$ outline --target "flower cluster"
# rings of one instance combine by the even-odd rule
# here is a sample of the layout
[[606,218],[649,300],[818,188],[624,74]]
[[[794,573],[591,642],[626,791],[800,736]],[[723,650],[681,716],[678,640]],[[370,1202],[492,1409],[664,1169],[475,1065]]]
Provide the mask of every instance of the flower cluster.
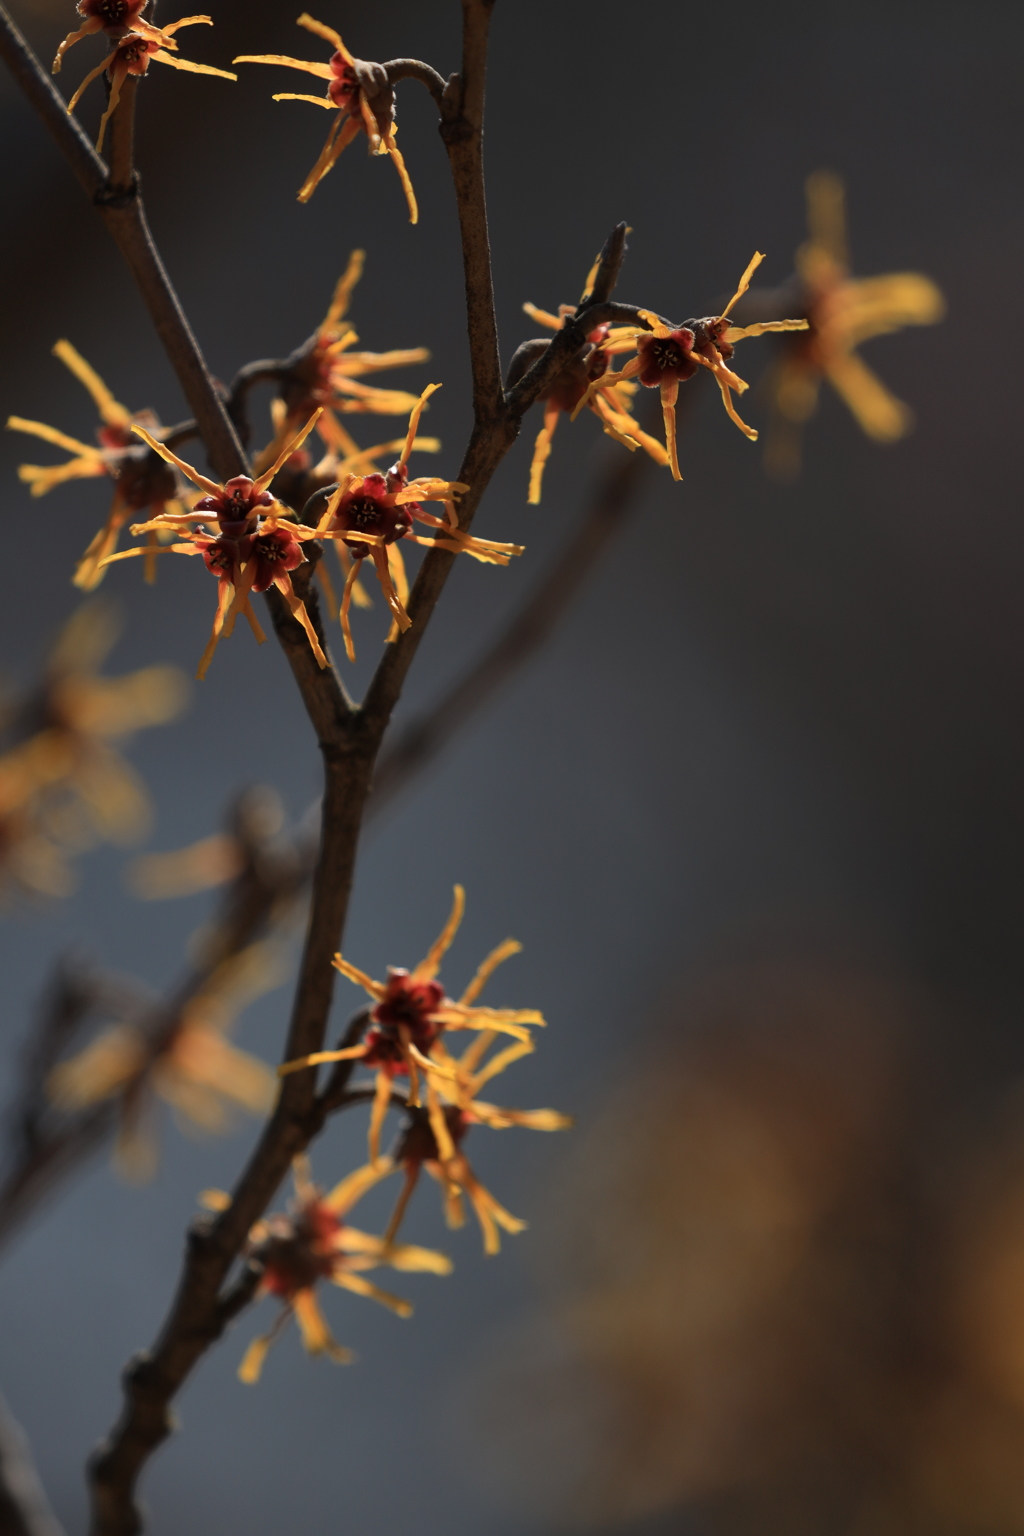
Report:
[[[119,532],[133,514],[147,511],[154,517],[183,513],[176,476],[161,457],[132,434],[133,424],[144,426],[152,437],[162,440],[165,432],[153,412],[146,410],[133,413],[115,399],[105,382],[67,340],[58,341],[52,351],[82,383],[96,404],[101,423],[97,431],[98,447],[80,441],[44,423],[17,416],[8,417],[7,428],[28,434],[73,453],[71,460],[53,466],[19,465],[18,473],[35,498],[70,480],[107,476],[115,481],[115,492],[107,520],[91,540],[75,570],[73,583],[84,591],[94,590],[104,576],[103,563],[116,548]],[[152,556],[159,539],[155,529],[150,534],[145,574],[148,582],[155,579],[156,562]]]
[[174,33],[186,26],[202,23],[212,25],[211,17],[204,15],[190,16],[158,28],[142,20],[141,13],[147,0],[79,0],[78,13],[86,18],[82,27],[68,35],[59,47],[53,66],[54,74],[60,70],[66,50],[82,38],[101,30],[113,40],[113,47],[104,61],[87,74],[68,103],[67,112],[71,115],[91,81],[106,73],[110,86],[108,102],[101,118],[96,148],[101,151],[108,122],[119,104],[121,92],[127,77],[146,75],[151,63],[156,61],[183,71],[237,80],[236,74],[177,57],[177,44]]
[[[601,422],[604,432],[633,451],[640,445],[660,466],[669,463],[665,448],[642,429],[629,410],[636,385],[621,378],[593,393],[589,387],[606,376],[610,357],[619,352],[632,350],[636,330],[628,326],[613,327],[604,323],[590,330],[585,344],[562,368],[540,398],[545,402],[544,423],[536,439],[530,474],[528,504],[540,504],[543,473],[551,451],[553,435],[562,412],[575,416],[578,407],[586,406]],[[562,329],[568,317],[575,316],[578,306],[561,305],[556,315],[525,302],[523,311],[542,325],[556,331]],[[546,348],[547,341],[527,342],[517,352],[508,380],[511,387]],[[596,263],[585,282],[583,300],[591,292]]]
[[[368,554],[372,559],[379,583],[394,619],[389,640],[412,624],[405,606],[409,591],[403,559],[396,545],[402,539],[456,553],[465,553],[484,563],[507,565],[511,558],[524,552],[522,546],[471,537],[460,529],[454,499],[470,487],[434,477],[408,478],[408,457],[418,441],[416,433],[423,407],[440,385],[428,385],[414,407],[400,458],[384,473],[344,474],[328,501],[323,516],[311,536],[332,540],[349,566],[339,613],[347,654],[354,662],[355,652],[349,621],[350,603],[362,561]],[[427,511],[422,503],[431,501],[445,504],[445,519]],[[431,538],[413,533],[414,521],[436,530]]]
[[[374,980],[338,954],[334,959],[337,970],[364,989],[373,1002],[364,1039],[358,1045],[317,1053],[288,1063],[279,1069],[283,1075],[333,1061],[354,1060],[374,1069],[374,1095],[368,1134],[369,1163],[355,1175],[363,1189],[401,1168],[406,1183],[385,1236],[394,1239],[422,1167],[441,1183],[449,1225],[458,1226],[463,1222],[462,1194],[469,1198],[483,1231],[485,1251],[494,1254],[500,1247],[498,1228],[515,1233],[525,1225],[504,1209],[476,1177],[460,1146],[473,1123],[500,1129],[515,1125],[544,1130],[566,1129],[571,1120],[552,1109],[525,1111],[495,1106],[479,1099],[480,1090],[493,1078],[534,1049],[531,1029],[545,1024],[542,1014],[532,1009],[495,1009],[478,1005],[477,999],[496,968],[522,948],[516,940],[506,940],[488,955],[459,999],[449,999],[437,978],[442,961],[460,925],[464,909],[464,890],[456,885],[450,917],[426,956],[412,971],[390,967],[385,983]],[[408,1082],[406,1106],[412,1114],[393,1157],[380,1155],[381,1131],[399,1079]],[[460,1031],[472,1031],[476,1036],[460,1057],[450,1055],[446,1039]],[[495,1050],[504,1035],[514,1042]]]
[[15,741],[0,757],[0,874],[14,884],[44,896],[66,895],[73,884],[68,859],[101,838],[120,843],[133,841],[146,830],[150,803],[143,785],[112,744],[138,729],[170,721],[183,707],[184,691],[180,674],[171,667],[149,667],[114,680],[98,676],[98,669],[117,636],[109,612],[94,604],[82,608],[66,626],[50,656],[43,686],[3,723]]
[[[316,1293],[320,1282],[327,1281],[354,1294],[376,1300],[405,1319],[412,1315],[412,1304],[376,1286],[364,1278],[365,1272],[383,1264],[404,1272],[451,1273],[451,1261],[440,1252],[412,1245],[400,1245],[354,1228],[343,1219],[369,1185],[359,1170],[326,1193],[313,1183],[307,1159],[299,1156],[293,1163],[294,1199],[287,1213],[274,1214],[256,1224],[249,1234],[248,1257],[262,1272],[256,1298],[272,1295],[282,1304],[278,1319],[268,1333],[251,1341],[237,1373],[242,1381],[252,1385],[259,1379],[268,1350],[292,1316],[298,1324],[304,1346],[309,1354],[323,1354],[340,1364],[352,1360],[351,1352],[336,1343],[322,1314]],[[209,1210],[224,1210],[231,1199],[222,1191],[205,1191],[201,1201]]]
[[631,333],[637,354],[617,373],[612,369],[593,380],[573,411],[573,419],[595,394],[605,396],[635,377],[643,386],[660,390],[668,456],[673,478],[681,479],[678,458],[675,410],[680,385],[694,377],[702,366],[713,374],[719,387],[727,415],[752,442],[759,435],[740,418],[732,399],[732,393],[741,394],[750,386],[729,367],[738,341],[770,332],[807,330],[807,318],[782,319],[738,327],[731,325],[728,318],[733,307],[748,290],[752,274],[764,258],[763,253],[755,252],[728,304],[719,314],[686,321],[676,328],[662,322],[658,316],[642,309],[639,314],[650,329]]
[[[302,431],[284,447],[274,464],[256,479],[236,475],[223,484],[211,481],[136,424],[131,428],[158,454],[181,471],[204,492],[190,513],[162,514],[146,523],[131,525],[133,535],[165,530],[174,531],[179,541],[167,546],[170,552],[202,556],[208,571],[218,579],[218,601],[211,636],[199,664],[196,677],[203,679],[220,639],[231,635],[237,614],[244,614],[259,644],[266,638],[252,608],[250,595],[276,586],[305,632],[320,667],[328,663],[303,602],[294,592],[289,573],[305,560],[300,541],[316,536],[312,530],[291,522],[268,488],[281,467],[300,447],[317,422],[314,414]],[[146,553],[140,548],[109,555],[104,564]]]
[[854,279],[849,271],[843,185],[837,176],[827,172],[816,172],[807,181],[809,240],[797,251],[796,262],[800,286],[797,302],[808,318],[807,335],[793,339],[772,374],[769,387],[775,417],[766,452],[768,470],[781,478],[792,478],[799,470],[801,428],[816,409],[821,382],[827,380],[841,397],[865,433],[878,442],[895,442],[908,431],[913,421],[909,408],[896,398],[857,354],[861,342],[913,325],[931,325],[942,319],[945,307],[941,292],[930,279],[916,272],[893,273],[868,279]]
[[345,148],[361,133],[366,134],[371,155],[389,155],[396,166],[407,202],[411,224],[418,221],[417,201],[403,159],[395,141],[395,94],[382,65],[354,58],[337,32],[303,12],[297,24],[330,44],[335,49],[328,64],[302,60],[278,54],[237,56],[232,63],[253,62],[286,66],[311,74],[327,82],[327,94],[321,97],[298,93],[277,93],[272,99],[304,101],[337,112],[321,154],[297,195],[300,202],[308,201],[319,182],[329,172]]

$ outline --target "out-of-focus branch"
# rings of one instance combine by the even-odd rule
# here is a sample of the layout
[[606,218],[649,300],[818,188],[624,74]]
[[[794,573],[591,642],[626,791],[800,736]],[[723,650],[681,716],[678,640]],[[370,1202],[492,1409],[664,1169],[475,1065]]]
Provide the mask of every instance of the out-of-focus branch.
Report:
[[64,1536],[64,1532],[50,1508],[37,1473],[26,1436],[0,1397],[0,1536]]
[[180,1027],[189,1009],[234,960],[280,929],[301,901],[312,874],[312,849],[302,836],[282,845],[265,835],[259,802],[244,795],[229,815],[230,839],[239,865],[206,932],[199,958],[166,1000],[155,1000],[136,984],[68,960],[60,966],[46,998],[23,1065],[22,1081],[11,1119],[11,1145],[0,1193],[0,1247],[56,1186],[108,1142],[117,1127],[124,1096],[108,1098],[72,1113],[55,1109],[46,1086],[52,1070],[90,1022],[98,1018],[132,1024],[146,1043],[146,1055],[136,1070],[141,1082]]

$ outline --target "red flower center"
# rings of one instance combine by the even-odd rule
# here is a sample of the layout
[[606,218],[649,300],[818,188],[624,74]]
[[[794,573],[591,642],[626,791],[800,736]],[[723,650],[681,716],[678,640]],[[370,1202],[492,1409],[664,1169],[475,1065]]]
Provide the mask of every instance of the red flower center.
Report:
[[85,17],[99,19],[104,28],[116,29],[126,26],[129,19],[134,20],[144,8],[145,0],[81,0],[77,7],[79,14]]
[[328,94],[331,100],[339,109],[354,113],[359,110],[356,100],[359,88],[358,82],[352,68],[340,52],[335,52],[330,61],[330,66],[335,76],[328,85]]
[[274,1232],[260,1250],[264,1265],[263,1284],[267,1290],[286,1298],[330,1276],[334,1270],[335,1258],[332,1240],[344,1223],[319,1201],[311,1201],[293,1218],[273,1218]]
[[400,1073],[406,1070],[402,1035],[425,1054],[440,1033],[442,1025],[432,1017],[444,999],[444,988],[435,981],[417,981],[404,970],[395,969],[390,972],[385,996],[372,1011],[373,1027],[367,1032],[366,1041],[369,1048],[364,1060],[367,1065],[386,1066]]
[[[340,530],[373,534],[382,538],[385,544],[389,544],[404,536],[412,526],[411,510],[405,505],[394,505],[394,493],[383,475],[375,474],[364,477],[362,489],[342,498],[335,513],[334,527]],[[359,558],[368,554],[369,546],[358,540],[346,540],[346,545],[354,556]],[[397,488],[401,483],[397,477],[389,476]]]
[[647,387],[657,387],[665,377],[675,377],[681,381],[691,378],[697,371],[698,366],[690,356],[695,340],[694,331],[682,326],[665,337],[640,336],[637,341],[638,353],[643,365],[639,374],[640,382]]
[[273,496],[267,491],[257,492],[253,481],[247,476],[238,476],[228,480],[220,492],[204,497],[197,502],[194,510],[214,513],[222,524],[245,523],[256,515],[259,508],[273,504]]
[[300,564],[305,558],[298,542],[282,530],[258,535],[251,540],[250,557],[256,562],[256,573],[253,583],[253,591],[257,593],[264,592],[275,581]]

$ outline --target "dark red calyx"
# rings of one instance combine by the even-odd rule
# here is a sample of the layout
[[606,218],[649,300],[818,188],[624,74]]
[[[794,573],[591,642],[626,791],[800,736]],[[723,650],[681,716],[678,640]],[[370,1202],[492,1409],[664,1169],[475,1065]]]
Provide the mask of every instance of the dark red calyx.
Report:
[[257,1249],[264,1266],[263,1284],[267,1290],[283,1297],[290,1297],[300,1290],[309,1288],[333,1273],[336,1258],[330,1242],[344,1224],[319,1201],[313,1201],[303,1207],[294,1218],[282,1217],[271,1218],[272,1235]]
[[691,358],[695,338],[693,330],[688,327],[682,327],[665,337],[642,336],[637,339],[638,352],[642,365],[639,375],[640,382],[647,387],[656,387],[666,379],[687,380],[695,374],[698,366]]
[[254,482],[247,476],[237,476],[227,481],[220,492],[200,498],[193,510],[214,513],[224,526],[246,523],[258,514],[259,509],[273,504],[274,498],[268,491],[256,491]]
[[727,361],[734,355],[734,346],[725,340],[725,335],[733,322],[727,317],[706,317],[688,322],[694,334],[694,349],[702,354],[709,353],[711,348],[715,348],[723,359]]
[[[393,495],[384,476],[379,474],[373,474],[365,477],[361,488],[342,497],[335,512],[334,529],[377,535],[388,545],[404,536],[412,526],[411,511],[406,505],[394,505]],[[346,545],[354,556],[361,557],[368,553],[370,546],[358,540],[345,540]]]
[[256,572],[252,588],[256,594],[266,590],[276,581],[302,563],[305,558],[300,543],[283,530],[278,529],[253,536],[249,542],[247,558],[255,562]]
[[158,41],[149,39],[135,33],[129,32],[113,51],[108,62],[107,73],[112,79],[115,67],[126,67],[129,74],[143,75],[147,72],[151,56],[159,50],[161,45]]
[[357,99],[359,83],[351,66],[340,52],[336,52],[329,62],[334,75],[328,86],[328,95],[336,107],[350,113],[359,113]]
[[[408,1164],[435,1161],[439,1160],[439,1151],[427,1110],[422,1108],[408,1110],[408,1119],[403,1127],[395,1154],[395,1162]],[[453,1142],[458,1146],[464,1138],[469,1128],[469,1123],[457,1106],[445,1106],[442,1111]]]
[[104,424],[97,429],[97,438],[102,447],[110,451],[120,451],[130,447],[136,447],[140,446],[138,438],[132,433],[128,427],[110,424]]
[[134,510],[140,511],[146,508],[159,508],[176,497],[177,487],[173,471],[168,464],[148,448],[133,446],[138,441],[133,438],[133,445],[117,457],[118,491],[121,499]]
[[220,579],[235,583],[241,556],[241,551],[238,541],[229,537],[223,537],[201,546],[202,555],[208,570]]
[[404,1042],[403,1037],[425,1054],[441,1032],[441,1025],[432,1017],[444,999],[444,989],[438,982],[415,980],[406,970],[392,969],[389,973],[385,996],[371,1012],[372,1026],[366,1037],[368,1052],[364,1059],[367,1065],[395,1064],[405,1071]]
[[115,33],[126,28],[137,19],[144,7],[146,0],[80,0],[77,9],[79,14],[86,18],[100,21],[104,31]]

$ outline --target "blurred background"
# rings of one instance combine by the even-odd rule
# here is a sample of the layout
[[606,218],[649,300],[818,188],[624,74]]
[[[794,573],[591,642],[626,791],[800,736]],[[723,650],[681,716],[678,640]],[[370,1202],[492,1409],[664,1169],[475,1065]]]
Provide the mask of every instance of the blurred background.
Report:
[[[805,233],[804,178],[823,167],[845,179],[854,272],[926,271],[947,296],[947,321],[868,343],[864,357],[917,415],[915,433],[887,449],[868,441],[831,392],[806,432],[802,478],[779,486],[699,377],[682,447],[684,484],[647,474],[632,522],[548,647],[366,835],[345,952],[371,973],[419,959],[463,880],[469,914],[444,975],[453,988],[509,932],[526,948],[493,982],[492,1002],[543,1008],[551,1028],[495,1098],[574,1113],[571,1136],[475,1135],[469,1151],[483,1180],[531,1228],[486,1260],[475,1229],[446,1234],[432,1189],[419,1195],[408,1233],[454,1254],[453,1278],[409,1277],[411,1324],[341,1294],[327,1300],[332,1326],[360,1359],[339,1371],[282,1341],[255,1390],[234,1378],[245,1343],[267,1320],[246,1315],[196,1374],[178,1406],[182,1431],[156,1457],[144,1486],[154,1532],[293,1529],[457,1536],[574,1530],[713,1536],[1001,1536],[1024,1531],[1024,1027],[1021,588],[1024,536],[1010,479],[1019,440],[1022,222],[1014,187],[1024,16],[1014,3],[699,5],[498,0],[485,141],[502,357],[538,330],[519,307],[574,302],[595,251],[618,219],[634,227],[618,296],[676,317],[715,310],[756,247],[766,285],[785,282]],[[399,87],[400,140],[422,209],[412,229],[392,167],[351,149],[305,208],[294,195],[319,150],[327,115],[269,94],[304,87],[253,67],[235,84],[154,69],[140,92],[138,151],[151,224],[215,374],[294,348],[318,323],[352,247],[368,251],[352,314],[366,348],[429,346],[431,363],[381,381],[407,388],[445,381],[426,424],[446,445],[423,469],[454,475],[468,428],[458,227],[431,100],[412,82]],[[151,1340],[168,1304],[197,1190],[233,1181],[254,1132],[249,1121],[227,1139],[189,1141],[168,1123],[156,1179],[133,1189],[99,1160],[37,1213],[3,1261],[0,1385],[29,1436],[56,1512],[71,1533],[84,1529],[83,1458],[117,1413],[122,1363]],[[178,421],[187,410],[115,249],[46,137],[3,77],[2,408],[92,440],[94,408],[49,349],[66,336],[127,404]],[[234,792],[268,782],[298,820],[318,793],[318,754],[280,652],[238,631],[176,721],[143,734],[129,753],[157,807],[146,847],[170,850],[215,831]],[[402,717],[428,706],[494,636],[580,522],[616,451],[590,417],[559,427],[540,508],[525,505],[536,410],[493,485],[474,531],[528,546],[507,572],[460,561],[409,681]],[[1,927],[5,1062],[13,1075],[55,958],[83,953],[162,990],[172,982],[209,897],[145,904],[126,889],[124,851],[102,848],[80,861],[75,895],[58,904],[14,904]],[[78,600],[68,575],[109,504],[109,484],[85,481],[31,501],[15,466],[59,455],[5,433],[0,484],[15,559],[0,610],[0,661],[11,685],[28,683]],[[174,663],[191,675],[212,619],[211,585],[193,561],[165,559],[152,589],[130,563],[105,580],[125,626],[106,670]],[[459,63],[456,0],[333,1],[320,14],[360,57],[422,56],[446,75]],[[284,4],[217,0],[213,28],[182,35],[185,55],[224,68],[239,51],[322,56]],[[11,0],[12,12],[47,61],[74,19],[64,0]],[[287,1013],[287,987],[247,1011],[237,1040],[272,1061]],[[364,1126],[352,1115],[316,1147],[314,1169],[330,1182],[362,1158]],[[745,344],[746,419],[765,426],[769,339]],[[359,691],[384,633],[381,604],[357,621]],[[65,61],[66,95],[102,55],[91,39]],[[391,435],[391,422],[347,417],[361,443]],[[91,131],[103,104],[96,86],[80,112]],[[359,999],[340,982],[337,1025]],[[386,1194],[361,1221],[386,1220]]]

